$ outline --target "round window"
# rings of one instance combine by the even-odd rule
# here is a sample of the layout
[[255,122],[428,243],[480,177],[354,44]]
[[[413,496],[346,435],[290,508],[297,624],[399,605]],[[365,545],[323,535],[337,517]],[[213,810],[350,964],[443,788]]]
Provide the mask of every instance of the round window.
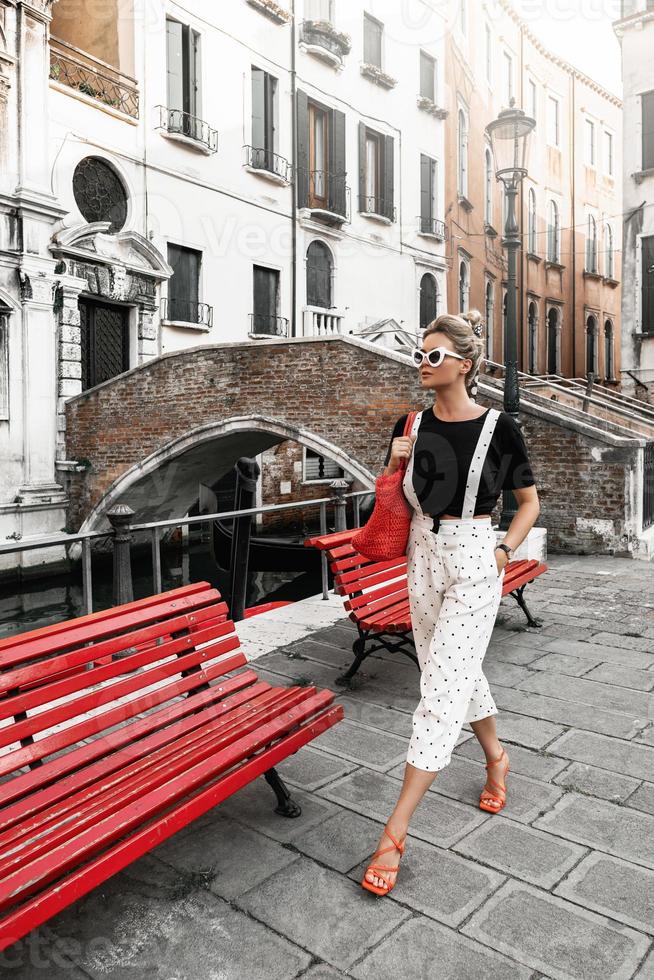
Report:
[[95,157],[87,157],[80,161],[73,174],[73,192],[76,203],[83,217],[89,222],[110,221],[109,233],[118,233],[125,224],[127,214],[127,197],[124,185],[113,168],[102,159]]

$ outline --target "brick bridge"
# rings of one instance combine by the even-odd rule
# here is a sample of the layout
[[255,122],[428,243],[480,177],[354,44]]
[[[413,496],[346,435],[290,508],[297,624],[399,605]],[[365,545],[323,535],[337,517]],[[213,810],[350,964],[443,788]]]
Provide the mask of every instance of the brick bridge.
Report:
[[[410,408],[429,407],[432,397],[422,393],[416,371],[405,357],[354,337],[338,336],[326,338],[300,338],[201,346],[161,356],[74,397],[66,402],[66,456],[85,465],[69,475],[69,531],[106,528],[106,512],[117,502],[130,504],[139,522],[183,516],[197,500],[199,483],[214,484],[243,455],[252,456],[284,440],[294,440],[331,458],[355,477],[354,487],[372,487],[383,460],[394,421]],[[619,427],[597,426],[580,412],[558,415],[562,408],[541,395],[525,394],[521,403],[522,419],[543,509],[537,524],[548,529],[548,543],[551,550],[636,552],[638,504],[633,491],[643,442]],[[491,378],[480,386],[479,403],[502,408],[502,389]]]

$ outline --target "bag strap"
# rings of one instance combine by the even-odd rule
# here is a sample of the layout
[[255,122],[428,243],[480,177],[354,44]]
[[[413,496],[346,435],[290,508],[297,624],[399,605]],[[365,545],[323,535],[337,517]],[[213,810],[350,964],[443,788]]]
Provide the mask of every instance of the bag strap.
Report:
[[[411,433],[417,414],[416,410],[408,413],[404,428],[403,435],[405,437]],[[400,462],[400,469],[405,470],[407,465],[407,460],[403,459]]]

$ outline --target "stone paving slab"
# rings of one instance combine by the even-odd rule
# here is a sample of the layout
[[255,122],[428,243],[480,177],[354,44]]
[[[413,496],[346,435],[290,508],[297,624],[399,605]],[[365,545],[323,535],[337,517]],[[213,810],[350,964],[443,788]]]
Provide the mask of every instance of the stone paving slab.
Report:
[[635,808],[654,815],[654,784],[648,783],[643,783],[627,801],[628,805]]
[[495,643],[497,644],[489,643],[484,660],[484,666],[488,662],[504,662],[521,666],[529,665],[541,657],[541,651],[534,646],[528,646],[528,640],[524,640],[524,646],[519,646],[509,642]]
[[[569,765],[568,760],[555,758],[538,751],[532,750],[516,744],[509,744],[505,736],[501,736],[510,757],[511,772],[521,774],[548,783],[556,775]],[[456,747],[455,754],[460,755],[480,763],[485,763],[485,756],[482,748],[476,738],[471,738],[461,745]]]
[[305,745],[295,753],[282,761],[275,767],[284,781],[310,792],[335,779],[352,771],[356,768],[356,764],[345,761]]
[[274,812],[276,798],[272,790],[261,776],[254,783],[250,783],[222,802],[219,808],[215,808],[203,817],[204,821],[212,814],[229,817],[281,842],[291,841],[334,813],[337,808],[327,800],[294,787],[291,798],[303,809],[301,815],[296,818],[286,818]]
[[492,950],[422,916],[418,916],[400,925],[399,929],[381,943],[350,971],[350,975],[361,980],[425,980],[436,977],[442,980],[528,980],[532,975],[532,971],[497,953]]
[[520,824],[504,816],[503,810],[502,815],[488,821],[454,845],[454,850],[492,867],[545,889],[551,889],[587,852],[586,848]]
[[648,780],[654,783],[654,748],[618,739],[604,737],[593,733],[571,730],[549,745],[547,751],[555,755],[635,778]]
[[654,868],[654,817],[631,808],[572,793],[568,793],[553,809],[535,822],[535,826],[557,835],[589,846],[648,868]]
[[544,645],[546,651],[562,653],[605,663],[611,663],[637,669],[647,669],[654,664],[654,657],[651,653],[651,647],[649,653],[619,645],[614,640],[614,645],[570,639],[554,639]]
[[649,934],[654,936],[654,872],[597,852],[591,852],[554,891],[557,894]]
[[372,946],[397,928],[412,913],[395,903],[378,903],[355,882],[304,857],[273,875],[263,884],[247,892],[237,900],[238,906],[298,946],[318,956],[339,969],[346,970]]
[[518,684],[519,689],[580,704],[584,704],[620,712],[627,715],[646,718],[651,717],[654,709],[654,699],[646,692],[617,688],[613,685],[548,671],[539,673],[533,672]]
[[409,712],[381,706],[347,694],[339,694],[337,700],[343,704],[346,717],[354,722],[389,733],[410,738],[412,731],[412,716]]
[[[499,738],[532,749],[540,749],[550,744],[564,731],[563,727],[530,715],[526,713],[519,713],[508,710],[501,710],[497,716],[496,723]],[[497,686],[493,686],[493,692],[498,690]]]
[[[401,781],[362,768],[356,772],[318,791],[319,795],[335,804],[339,804],[374,819],[387,819],[395,804],[401,788]],[[485,820],[487,815],[481,810],[468,807],[429,791],[422,799],[414,814],[411,829],[413,835],[442,847],[450,846]]]
[[650,666],[654,665],[654,656],[651,643],[647,636],[647,631],[642,632],[642,620],[640,620],[641,631],[642,635],[626,635],[617,630],[615,625],[610,626],[610,631],[593,633],[592,640],[594,644],[601,645],[605,645],[615,648],[640,651],[649,655],[650,662]]
[[[407,839],[405,853],[401,860],[401,873],[398,877],[396,886],[389,896],[392,900],[455,928],[477,908],[498,888],[505,878],[496,872],[443,849],[416,839],[409,835]],[[360,884],[370,860],[370,855],[349,873],[349,877]]]
[[508,687],[514,687],[532,676],[532,672],[526,667],[507,662],[496,661],[491,657],[484,657],[483,668],[484,672],[491,686],[496,685],[502,685]]
[[630,739],[648,724],[646,717],[641,718],[570,701],[516,689],[501,687],[495,685],[492,693],[499,708],[529,716],[535,719],[545,719],[562,725],[613,736],[617,738]]
[[648,956],[635,976],[634,980],[654,980],[654,948]]
[[562,674],[567,674],[573,676],[580,676],[589,672],[594,667],[600,666],[600,661],[595,661],[560,653],[547,653],[530,663],[530,668],[534,670],[539,670],[556,671]]
[[373,854],[381,834],[384,823],[346,809],[342,809],[295,839],[292,846],[305,855],[344,874]]
[[627,668],[623,666],[611,664],[602,664],[590,670],[586,675],[586,679],[646,692],[654,690],[654,671],[634,668]]
[[555,980],[629,980],[650,945],[648,938],[626,926],[618,926],[608,919],[520,882],[509,881],[460,929],[463,933],[484,943]]
[[405,762],[409,743],[406,738],[370,729],[352,722],[346,717],[339,723],[320,735],[313,743],[324,752],[332,754],[353,763],[364,765],[368,768],[383,772],[397,765],[400,761]]
[[554,780],[557,784],[574,791],[616,803],[624,803],[640,785],[637,779],[611,772],[581,763],[574,762]]

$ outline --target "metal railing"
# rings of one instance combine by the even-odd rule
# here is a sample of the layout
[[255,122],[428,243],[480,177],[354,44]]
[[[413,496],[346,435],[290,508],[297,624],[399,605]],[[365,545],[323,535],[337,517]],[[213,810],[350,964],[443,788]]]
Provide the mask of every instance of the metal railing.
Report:
[[139,117],[139,95],[136,80],[118,69],[55,37],[50,38],[50,60],[49,75],[50,79],[86,95],[105,105],[116,109],[134,118]]
[[213,307],[208,304],[172,297],[161,299],[161,315],[163,320],[197,324],[212,327],[213,323]]
[[[83,607],[86,614],[93,613],[92,540],[108,539],[112,546],[114,555],[113,605],[126,601],[126,582],[131,587],[130,551],[134,534],[146,532],[151,542],[153,594],[162,592],[161,542],[162,530],[207,523],[215,520],[290,510],[301,510],[318,506],[320,510],[320,534],[327,533],[327,509],[330,504],[334,510],[334,522],[336,530],[344,530],[346,526],[346,500],[352,498],[354,527],[360,527],[360,498],[374,496],[374,489],[344,493],[344,480],[336,480],[332,485],[333,495],[329,497],[267,505],[251,508],[176,518],[139,524],[130,524],[131,508],[119,504],[107,513],[107,517],[113,527],[100,531],[68,534],[64,533],[31,538],[9,544],[0,544],[0,556],[55,547],[68,549],[75,544],[82,544]],[[329,587],[327,554],[323,550],[321,557],[322,599],[329,599]]]
[[654,525],[654,442],[649,442],[644,448],[643,487],[643,530],[644,530]]
[[287,159],[276,153],[266,148],[256,147],[249,145],[245,145],[244,148],[246,161],[246,165],[253,169],[260,170],[273,174],[288,182],[292,179],[292,165]]
[[170,134],[183,136],[205,147],[212,153],[218,152],[218,131],[210,126],[207,122],[183,110],[160,105],[156,107],[159,111],[159,123],[156,128],[163,129]]
[[312,47],[320,47],[332,55],[342,63],[344,56],[348,54],[351,49],[351,43],[348,36],[339,32],[327,21],[304,20],[301,26],[300,35],[300,42]]
[[249,315],[250,321],[250,331],[254,334],[287,337],[289,328],[289,320],[284,317],[273,315],[253,313]]
[[444,221],[433,217],[421,216],[417,217],[418,226],[421,234],[431,235],[444,241],[446,234],[446,230]]
[[308,170],[298,167],[297,178],[298,187],[302,181],[306,186],[306,199],[299,201],[299,206],[308,208],[313,211],[325,213],[346,221],[350,221],[350,201],[351,189],[346,183],[346,173],[334,173],[324,170]]
[[392,222],[396,221],[396,209],[392,201],[388,201],[378,195],[360,197],[359,204],[359,209],[360,213],[380,216]]

